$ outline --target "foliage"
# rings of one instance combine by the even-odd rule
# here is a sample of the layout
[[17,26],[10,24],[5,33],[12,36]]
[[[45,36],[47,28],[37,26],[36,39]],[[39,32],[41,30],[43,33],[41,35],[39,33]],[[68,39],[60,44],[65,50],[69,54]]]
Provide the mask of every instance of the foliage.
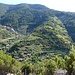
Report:
[[[69,75],[75,70],[75,50],[74,52],[75,46],[74,47],[75,37],[75,17],[75,13],[65,12],[56,11],[48,8],[42,5],[34,4],[24,4],[12,5],[0,4],[0,40],[0,50],[3,50],[1,51],[0,52],[0,72],[4,71],[5,72],[13,72],[19,75],[21,71],[26,70],[26,73],[29,74],[31,73],[33,75],[33,74],[40,75],[53,75],[54,71],[58,70],[59,69],[65,69],[67,70]],[[5,27],[9,27],[14,29],[15,31],[16,32],[12,32],[5,28]],[[19,61],[23,64],[21,64],[17,61]],[[71,50],[72,50],[70,53],[68,52]],[[2,53],[4,52],[7,53],[7,54]],[[6,55],[8,54],[11,55],[11,56]],[[24,62],[26,63],[22,63],[22,61]],[[13,59],[16,58],[17,60]],[[65,55],[65,59],[64,57]]]
[[56,70],[57,67],[55,61],[51,60],[49,60],[48,62],[47,60],[46,66],[47,70],[46,68],[46,74],[49,75],[53,75],[55,70]]
[[65,67],[65,61],[62,57],[56,56],[54,60],[56,64],[58,69],[64,69]]
[[4,54],[1,50],[0,52],[0,72],[11,73],[16,73],[16,74],[20,73],[20,63],[16,60],[12,58],[13,57],[6,55],[8,54]]
[[75,51],[71,52],[70,53],[68,56],[65,56],[65,60],[66,68],[68,72],[69,75],[71,75],[72,71],[73,72],[75,64],[74,65],[75,59]]
[[14,44],[8,51],[8,53],[9,53],[15,58],[17,57],[18,59],[18,57],[23,59],[24,60],[29,60],[35,62],[37,62],[34,60],[38,59],[36,60],[42,61],[43,59],[47,59],[55,57],[55,55],[59,54],[60,56],[64,56],[66,52],[67,54],[71,48],[71,38],[69,38],[68,34],[64,27],[60,27],[62,26],[62,24],[60,20],[59,21],[57,17],[51,17],[47,20],[49,21],[46,21],[40,26],[36,28],[35,29],[34,31],[25,38]]
[[75,33],[74,35],[75,29],[75,13],[69,12],[57,12],[59,11],[55,12],[55,14],[63,23],[68,32],[69,36],[71,37],[74,42],[75,42],[75,37],[74,39]]

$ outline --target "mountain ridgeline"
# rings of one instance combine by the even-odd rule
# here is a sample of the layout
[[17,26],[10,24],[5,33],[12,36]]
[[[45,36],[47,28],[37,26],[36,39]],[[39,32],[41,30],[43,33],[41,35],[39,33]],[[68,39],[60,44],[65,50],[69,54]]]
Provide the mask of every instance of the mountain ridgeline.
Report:
[[[74,35],[75,37],[75,13],[67,12],[55,11],[57,10],[50,9],[43,5],[35,4],[24,4],[12,5],[0,4],[0,24],[1,24],[0,28],[1,40],[4,40],[4,37],[2,36],[7,35],[2,31],[4,30],[1,26],[5,27],[4,26],[12,28],[15,32],[9,32],[7,29],[6,32],[11,35],[9,36],[5,36],[5,39],[8,39],[4,41],[0,41],[0,47],[3,47],[1,49],[6,53],[19,60],[20,58],[24,61],[32,61],[36,62],[36,60],[40,61],[44,59],[54,58],[57,54],[61,56],[63,56],[69,52],[70,50],[74,49],[74,44],[75,40]],[[6,46],[10,45],[9,46],[9,47]],[[16,32],[18,33],[15,33]]]

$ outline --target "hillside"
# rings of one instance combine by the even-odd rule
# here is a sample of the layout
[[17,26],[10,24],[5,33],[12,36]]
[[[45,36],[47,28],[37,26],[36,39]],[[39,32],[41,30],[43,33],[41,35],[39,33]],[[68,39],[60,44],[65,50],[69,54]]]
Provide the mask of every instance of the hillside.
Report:
[[0,3],[0,19],[1,17],[2,16],[6,13],[9,8],[9,6],[5,4]]
[[10,53],[13,57],[18,59],[18,57],[23,59],[21,60],[27,60],[34,61],[32,60],[33,58],[35,62],[35,60],[40,60],[40,61],[44,59],[54,58],[55,56],[55,55],[59,54],[57,55],[63,56],[69,52],[71,48],[72,41],[67,32],[61,21],[56,17],[55,16],[53,17],[47,18],[49,19],[42,24],[36,28],[35,29],[27,38],[22,40],[19,42],[15,44],[9,49],[8,53]]
[[17,40],[18,42],[19,34],[11,28],[9,27],[0,25],[0,50],[2,50],[6,52]]
[[62,21],[68,32],[68,33],[71,37],[74,42],[75,42],[75,13],[67,12],[56,12],[55,15]]
[[74,35],[75,30],[74,32],[75,28],[74,30],[75,27],[74,26],[75,22],[74,24],[75,16],[74,17],[75,13],[67,12],[56,11],[48,8],[45,6],[37,4],[24,4],[12,5],[0,4],[1,14],[0,12],[1,17],[0,22],[2,25],[8,26],[12,28],[14,28],[14,30],[18,30],[17,31],[23,34],[26,34],[33,31],[34,29],[35,28],[39,26],[39,25],[45,21],[46,21],[46,19],[50,16],[54,15],[58,17],[62,22],[63,24],[66,28],[68,32],[69,36],[71,36],[72,40],[75,41],[74,37],[75,33]]
[[[36,60],[40,61],[44,59],[54,58],[56,55],[63,56],[69,53],[70,49],[71,51],[73,46],[74,40],[74,34],[75,36],[74,29],[74,13],[65,12],[57,11],[50,9],[43,5],[35,4],[24,4],[12,5],[0,4],[0,8],[3,13],[0,13],[1,17],[0,18],[0,24],[3,26],[0,26],[0,46],[1,50],[2,50],[6,53],[19,60],[20,59],[22,59],[22,61],[32,61],[38,59]],[[2,8],[3,6],[3,9],[1,9]],[[12,31],[13,29],[13,33]],[[4,28],[5,27],[7,28]],[[11,30],[8,30],[9,29]]]
[[12,28],[5,26],[0,25],[0,40],[3,39],[5,39],[16,36],[16,33]]
[[[18,5],[14,5],[8,9],[5,15],[1,17],[0,23],[3,25],[5,25],[13,28],[19,32],[22,33],[26,34],[27,32],[31,32],[34,28],[38,26],[48,18],[49,14],[48,15],[47,10],[50,10],[46,7],[41,5],[32,5],[24,4],[20,4]],[[33,7],[36,6],[35,8]],[[40,10],[41,9],[43,10]]]
[[4,4],[0,3],[0,75],[6,75],[11,73],[15,75],[23,75],[21,74],[30,75],[53,75],[62,72],[66,73],[69,75],[75,75],[75,13],[69,12],[63,12],[54,10],[47,7],[43,5],[37,4],[29,4],[21,3],[23,4],[12,5]]

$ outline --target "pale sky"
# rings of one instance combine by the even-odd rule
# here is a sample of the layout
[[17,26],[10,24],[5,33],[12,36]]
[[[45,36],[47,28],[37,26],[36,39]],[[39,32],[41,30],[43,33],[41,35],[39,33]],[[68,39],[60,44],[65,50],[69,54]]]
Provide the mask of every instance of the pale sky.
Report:
[[24,3],[37,4],[41,4],[46,6],[52,9],[63,11],[66,11],[75,12],[75,0],[0,0],[0,3],[11,4],[17,4]]

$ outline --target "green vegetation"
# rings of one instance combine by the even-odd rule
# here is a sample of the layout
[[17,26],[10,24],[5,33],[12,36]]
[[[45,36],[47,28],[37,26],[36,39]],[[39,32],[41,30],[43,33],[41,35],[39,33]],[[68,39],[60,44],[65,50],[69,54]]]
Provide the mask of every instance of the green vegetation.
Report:
[[0,51],[0,74],[1,72],[8,73],[13,73],[18,75],[19,73],[20,75],[20,68],[21,66],[20,65],[22,64],[10,56],[8,56],[8,55],[3,53],[3,51]]
[[71,75],[75,70],[75,45],[74,47],[75,41],[75,17],[75,13],[65,12],[56,11],[48,8],[42,5],[36,4],[24,4],[12,5],[0,4],[0,41],[0,72],[9,73],[7,72],[13,73],[17,75],[21,75],[21,73],[27,74],[27,75],[29,74],[34,75],[32,74],[41,75],[53,75],[55,71],[60,69],[64,70],[65,68],[68,72],[68,75]]
[[68,33],[74,42],[75,42],[75,37],[74,39],[75,33],[74,35],[75,29],[75,13],[67,12],[55,12],[55,14],[63,23],[65,27],[68,32]]
[[[33,61],[30,59],[34,58],[40,61],[42,61],[44,59],[54,58],[55,56],[55,55],[59,54],[57,55],[63,56],[69,52],[71,48],[71,38],[69,38],[68,34],[65,28],[64,27],[60,27],[62,26],[62,22],[55,17],[50,17],[48,20],[38,27],[34,29],[34,30],[29,36],[14,44],[8,51],[8,53],[10,53],[13,57],[18,59],[21,58],[23,59],[21,60],[26,60]],[[53,22],[51,21],[52,19],[53,21]]]
[[[33,5],[24,4],[20,4],[18,5],[8,6],[10,7],[5,15],[1,17],[0,22],[2,25],[5,25],[13,28],[19,32],[22,33],[26,34],[27,32],[31,32],[34,28],[38,26],[47,19],[49,15],[46,10],[50,10],[49,9],[42,5],[37,5],[39,6],[35,8],[34,7]],[[40,10],[42,7],[42,11]],[[37,8],[37,10],[35,9]]]
[[75,51],[72,51],[67,55],[63,58],[59,56],[57,56],[53,59],[47,59],[49,60],[45,59],[41,62],[34,63],[30,62],[26,62],[25,60],[25,62],[21,62],[21,63],[17,61],[13,58],[12,57],[5,54],[1,51],[0,52],[0,74],[1,72],[6,73],[13,73],[18,75],[22,75],[20,74],[23,73],[27,75],[29,74],[33,75],[31,74],[42,75],[47,75],[45,74],[49,75],[53,75],[56,70],[60,69],[64,70],[62,69],[66,69],[68,71],[68,75],[71,75],[71,72],[72,74],[75,69],[75,63],[74,65],[75,61]]
[[[62,18],[63,19],[58,18],[61,16],[59,14],[63,12],[61,12],[55,11],[48,8],[42,5],[36,5],[38,4],[33,5],[27,4],[20,4],[16,5],[5,5],[9,8],[8,9],[5,14],[1,16],[0,22],[2,26],[0,26],[0,50],[2,50],[6,53],[10,55],[18,60],[25,61],[36,62],[35,59],[39,61],[42,61],[44,59],[54,58],[57,54],[61,56],[64,56],[65,54],[69,54],[67,53],[72,49],[72,45],[73,45],[71,37],[70,37],[62,20],[64,19]],[[10,31],[2,27],[3,26],[8,26],[6,27],[15,28],[13,29],[19,33],[14,32],[10,32]],[[6,11],[6,6],[5,9]],[[63,13],[65,14],[64,11]],[[74,46],[73,47],[74,49]]]
[[14,33],[9,30],[8,30],[0,25],[0,42],[3,38],[4,39],[10,38],[16,36],[16,33]]

